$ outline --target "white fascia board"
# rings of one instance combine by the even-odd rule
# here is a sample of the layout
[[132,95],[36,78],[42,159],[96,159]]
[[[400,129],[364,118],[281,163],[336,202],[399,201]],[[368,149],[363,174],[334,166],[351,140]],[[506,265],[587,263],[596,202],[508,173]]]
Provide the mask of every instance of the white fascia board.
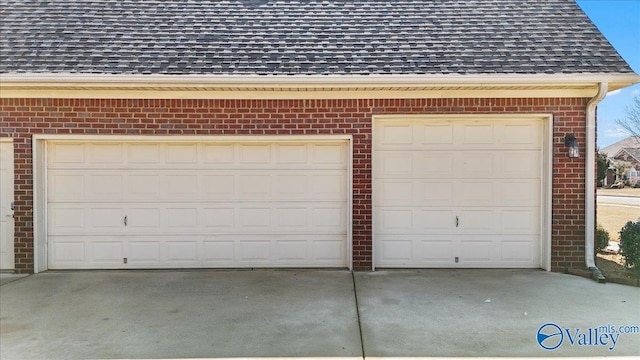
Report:
[[279,84],[288,85],[323,85],[327,86],[344,85],[394,85],[405,84],[409,85],[448,84],[492,85],[501,84],[583,84],[598,83],[604,80],[632,84],[640,82],[640,75],[634,74],[531,74],[484,74],[472,75],[450,74],[404,75],[195,75],[141,75],[81,74],[43,74],[0,74],[1,82],[24,83],[85,83],[106,84],[110,83],[123,84],[200,84],[213,85],[218,84],[227,86],[231,84],[240,85],[260,85],[273,87]]

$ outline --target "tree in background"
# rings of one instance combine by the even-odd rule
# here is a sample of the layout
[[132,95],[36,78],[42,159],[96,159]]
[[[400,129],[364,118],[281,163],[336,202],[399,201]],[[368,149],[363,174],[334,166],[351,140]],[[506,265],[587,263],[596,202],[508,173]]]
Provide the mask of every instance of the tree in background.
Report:
[[625,161],[619,160],[618,160],[613,163],[613,167],[615,172],[617,176],[617,180],[624,180],[631,169],[631,163]]
[[630,135],[635,136],[640,136],[640,95],[638,95],[633,98],[632,103],[625,108],[625,114],[624,118],[616,120],[616,123],[626,130]]
[[610,165],[610,161],[606,153],[599,151],[598,150],[597,157],[597,182],[599,187],[603,182],[605,178],[607,173],[607,169],[608,169]]

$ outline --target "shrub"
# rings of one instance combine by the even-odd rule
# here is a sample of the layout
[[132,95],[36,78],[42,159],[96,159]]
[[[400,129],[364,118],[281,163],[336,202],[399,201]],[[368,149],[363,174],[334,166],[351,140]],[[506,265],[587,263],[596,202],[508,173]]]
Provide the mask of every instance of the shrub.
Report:
[[620,232],[620,251],[625,261],[626,267],[630,269],[636,274],[640,274],[640,220],[634,222],[630,221],[626,223]]
[[610,236],[608,232],[600,225],[599,224],[596,228],[595,237],[595,245],[594,243],[595,248],[595,252],[597,253],[601,252],[604,248],[608,246],[610,240]]

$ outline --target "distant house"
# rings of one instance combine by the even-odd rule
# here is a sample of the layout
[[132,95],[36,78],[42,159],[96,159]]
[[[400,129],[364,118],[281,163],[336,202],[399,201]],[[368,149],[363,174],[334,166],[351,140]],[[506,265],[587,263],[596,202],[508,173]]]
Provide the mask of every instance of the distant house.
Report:
[[[630,185],[634,186],[640,179],[640,136],[633,136],[624,139],[602,149],[601,152],[605,153],[609,158],[612,165],[608,171],[604,182],[604,186],[610,185],[619,180],[627,180]],[[618,161],[623,161],[630,164],[631,168],[626,175],[616,174],[615,168],[614,164]]]
[[625,175],[630,185],[635,185],[638,181],[640,169],[640,145],[636,148],[632,148],[628,147],[622,148],[611,158],[615,161],[623,161],[629,163],[631,167],[630,171]]
[[386,268],[540,268],[552,271],[592,267],[595,220],[595,110],[604,95],[640,80],[573,0],[424,1],[408,0],[248,0],[202,1],[92,0],[22,1],[3,1],[0,47],[0,105],[2,269],[36,272],[52,269],[243,268],[347,268],[363,271]]

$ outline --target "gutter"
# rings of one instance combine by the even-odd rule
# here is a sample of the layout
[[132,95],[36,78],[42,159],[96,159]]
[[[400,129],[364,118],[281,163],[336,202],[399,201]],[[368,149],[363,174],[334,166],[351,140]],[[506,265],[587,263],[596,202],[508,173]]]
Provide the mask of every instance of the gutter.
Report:
[[605,283],[605,278],[600,270],[596,267],[595,262],[594,242],[595,234],[595,211],[589,211],[595,209],[595,185],[596,181],[595,166],[595,161],[596,141],[595,137],[596,121],[596,108],[598,103],[606,96],[608,89],[608,82],[600,82],[598,88],[597,94],[587,103],[586,110],[586,153],[585,157],[586,167],[585,192],[585,215],[586,219],[585,238],[585,261],[587,269],[590,271],[593,279],[601,283]]
[[603,81],[608,81],[608,90],[611,91],[640,82],[640,76],[632,74],[499,74],[462,75],[456,74],[386,75],[224,75],[198,74],[171,75],[157,74],[150,75],[128,74],[80,74],[32,73],[20,74],[6,73],[0,75],[0,88],[10,89],[66,88],[96,89],[113,88],[119,89],[148,88],[156,90],[167,88],[171,89],[186,88],[190,90],[217,89],[231,90],[246,89],[258,90],[263,89],[316,90],[339,89],[384,89],[461,87],[488,87],[492,86],[523,90],[531,87],[567,89],[576,88],[592,91],[593,86]]

